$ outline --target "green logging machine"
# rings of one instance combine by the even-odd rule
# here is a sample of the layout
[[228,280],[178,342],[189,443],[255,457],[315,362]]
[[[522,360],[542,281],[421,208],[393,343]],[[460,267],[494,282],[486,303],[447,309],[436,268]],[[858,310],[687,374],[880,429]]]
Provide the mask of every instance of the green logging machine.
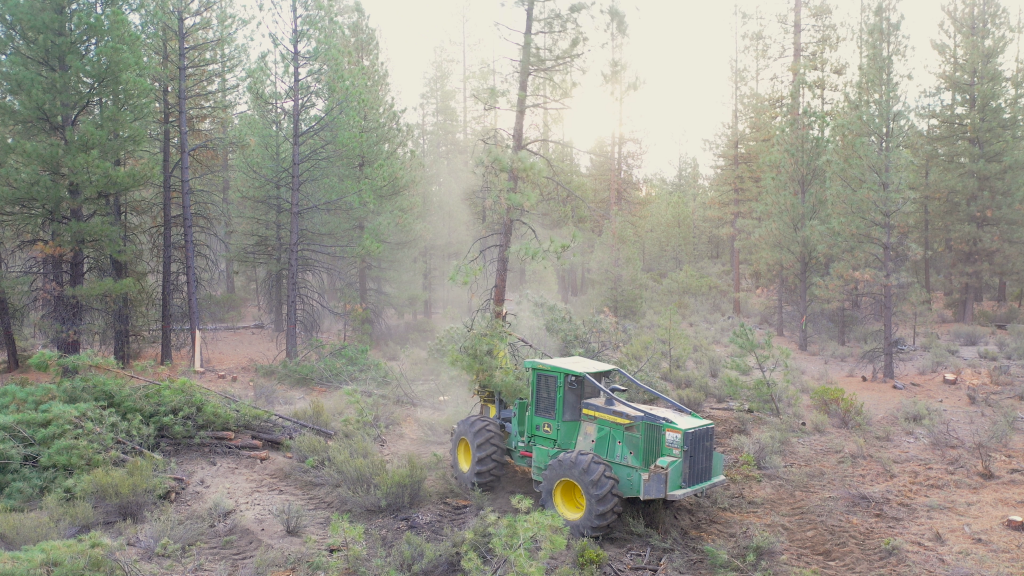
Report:
[[[530,371],[531,400],[518,399],[510,403],[491,391],[478,390],[482,412],[463,419],[454,428],[451,447],[452,465],[457,480],[465,486],[491,489],[501,478],[509,459],[516,465],[530,468],[535,488],[542,493],[542,505],[559,513],[576,537],[599,536],[608,532],[622,510],[622,498],[677,500],[702,493],[725,482],[722,454],[714,451],[714,424],[679,403],[646,386],[617,367],[581,357],[570,357],[545,360],[526,360],[525,367]],[[616,373],[642,390],[661,399],[669,408],[627,402],[616,395],[627,390],[608,380]]]

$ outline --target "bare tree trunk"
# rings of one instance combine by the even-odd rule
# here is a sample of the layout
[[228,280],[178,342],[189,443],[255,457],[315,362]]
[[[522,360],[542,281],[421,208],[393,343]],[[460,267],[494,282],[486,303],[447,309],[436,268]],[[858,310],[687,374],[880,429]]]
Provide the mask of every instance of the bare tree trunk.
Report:
[[847,327],[845,309],[846,302],[844,297],[840,301],[840,305],[838,321],[838,331],[837,344],[840,346],[846,346],[846,335]]
[[188,303],[188,313],[192,356],[195,356],[196,340],[199,321],[198,292],[193,225],[189,138],[187,108],[188,101],[186,73],[189,65],[186,50],[186,38],[183,12],[178,12],[177,17],[178,33],[178,112],[182,206],[182,223],[184,232],[186,280],[186,291]]
[[422,287],[424,292],[423,311],[423,317],[429,320],[432,316],[432,258],[430,253],[426,248],[422,254],[424,262],[423,282]]
[[776,326],[776,336],[784,336],[784,270],[780,265],[779,272],[777,290],[777,303]]
[[963,286],[963,300],[961,316],[961,322],[965,324],[973,324],[974,320],[974,296],[975,292],[972,288],[969,282],[965,282]]
[[222,130],[223,145],[221,170],[222,174],[222,208],[224,215],[224,233],[223,237],[225,266],[225,293],[230,294],[235,294],[236,290],[234,277],[233,258],[231,253],[232,241],[232,221],[230,166],[228,146],[227,142],[228,136],[228,130],[226,120]]
[[[82,303],[76,292],[85,284],[85,255],[80,245],[80,239],[77,232],[72,232],[72,247],[70,251],[68,285],[67,290],[63,291],[64,301],[64,309],[61,336],[56,347],[59,352],[66,355],[78,355],[81,351],[81,330],[84,312]],[[84,210],[81,204],[81,190],[77,184],[73,183],[69,186],[70,214],[70,220],[74,223],[85,223]]]
[[298,357],[297,323],[298,278],[299,220],[300,165],[301,109],[301,98],[300,89],[301,75],[298,26],[299,22],[296,1],[292,0],[292,41],[291,62],[293,74],[292,87],[291,181],[290,210],[290,224],[288,256],[286,349],[286,359],[293,360]]
[[[517,156],[523,149],[527,98],[531,56],[533,43],[533,17],[535,0],[526,0],[526,21],[523,33],[523,41],[520,60],[518,90],[514,127],[513,131],[512,166],[509,177],[511,194],[517,194],[519,185],[518,169],[515,164]],[[493,312],[496,318],[501,319],[505,317],[506,290],[508,277],[509,255],[515,224],[513,207],[506,198],[502,219],[497,258],[497,264],[492,299]]]
[[798,341],[798,348],[802,351],[807,351],[809,343],[809,337],[808,322],[807,318],[809,310],[809,278],[810,274],[809,265],[805,262],[801,262],[801,267],[798,288],[798,310],[801,320]]
[[8,298],[2,282],[3,278],[3,264],[2,255],[0,255],[0,343],[2,343],[6,352],[8,367],[8,372],[13,372],[20,368],[16,342],[13,327],[12,315]]
[[[131,323],[130,298],[127,293],[121,293],[117,298],[117,302],[114,307],[112,316],[113,330],[113,357],[122,366],[127,366],[131,363],[130,330]],[[112,214],[115,223],[121,230],[122,250],[127,244],[127,214],[123,212],[120,193],[113,196]],[[125,254],[119,256],[110,255],[110,262],[114,280],[119,283],[129,278],[129,264],[124,260]]]
[[895,296],[893,288],[892,273],[893,258],[892,253],[891,224],[886,230],[886,243],[883,247],[883,290],[882,305],[883,343],[883,378],[890,379],[895,379],[894,362],[894,330]]
[[[172,320],[173,300],[172,283],[173,237],[171,143],[170,84],[166,78],[161,78],[162,86],[161,90],[162,130],[161,148],[162,164],[162,231],[161,306],[161,332],[160,365],[170,364],[173,360],[172,337]],[[163,71],[168,70],[170,63],[167,42],[164,40],[162,57]]]
[[1007,302],[1007,284],[1005,278],[999,276],[998,282],[996,302],[1003,304]]

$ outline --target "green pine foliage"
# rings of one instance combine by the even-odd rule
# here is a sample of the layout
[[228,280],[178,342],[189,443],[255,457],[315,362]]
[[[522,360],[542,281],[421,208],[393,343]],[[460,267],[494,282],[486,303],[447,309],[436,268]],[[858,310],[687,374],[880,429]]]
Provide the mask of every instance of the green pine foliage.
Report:
[[[130,385],[120,378],[90,372],[52,383],[37,384],[16,380],[0,389],[0,460],[7,461],[0,464],[0,504],[17,507],[51,492],[73,494],[82,490],[82,479],[92,470],[112,465],[122,459],[122,455],[140,456],[116,438],[150,449],[156,448],[160,437],[178,438],[193,437],[202,430],[230,429],[238,415],[219,403],[212,401],[196,386],[188,380],[171,381],[161,385]],[[37,358],[32,361],[37,364],[43,360]]]

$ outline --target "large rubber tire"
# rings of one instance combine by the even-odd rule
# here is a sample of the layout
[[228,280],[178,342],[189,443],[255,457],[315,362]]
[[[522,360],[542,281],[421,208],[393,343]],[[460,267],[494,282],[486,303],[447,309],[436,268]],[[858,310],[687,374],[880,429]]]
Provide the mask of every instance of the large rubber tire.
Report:
[[600,536],[608,532],[622,511],[622,494],[618,489],[619,481],[609,464],[592,452],[572,451],[563,453],[550,462],[542,477],[540,488],[543,506],[547,509],[556,511],[565,521],[573,536],[579,538]]
[[451,454],[453,472],[457,481],[464,486],[471,488],[477,487],[483,490],[491,489],[499,482],[504,472],[507,456],[505,437],[500,424],[497,420],[480,415],[472,415],[458,422],[452,435]]

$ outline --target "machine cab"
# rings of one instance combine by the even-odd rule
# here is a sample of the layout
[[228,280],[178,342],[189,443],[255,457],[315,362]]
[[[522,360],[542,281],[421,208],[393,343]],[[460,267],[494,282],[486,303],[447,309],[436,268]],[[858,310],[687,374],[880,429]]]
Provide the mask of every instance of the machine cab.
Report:
[[603,381],[615,367],[581,357],[553,359],[549,361],[529,360],[525,366],[531,370],[531,411],[527,426],[527,432],[539,444],[554,448],[570,449],[574,447],[579,430],[584,400],[601,396],[601,391],[581,374],[587,374],[599,382]]

